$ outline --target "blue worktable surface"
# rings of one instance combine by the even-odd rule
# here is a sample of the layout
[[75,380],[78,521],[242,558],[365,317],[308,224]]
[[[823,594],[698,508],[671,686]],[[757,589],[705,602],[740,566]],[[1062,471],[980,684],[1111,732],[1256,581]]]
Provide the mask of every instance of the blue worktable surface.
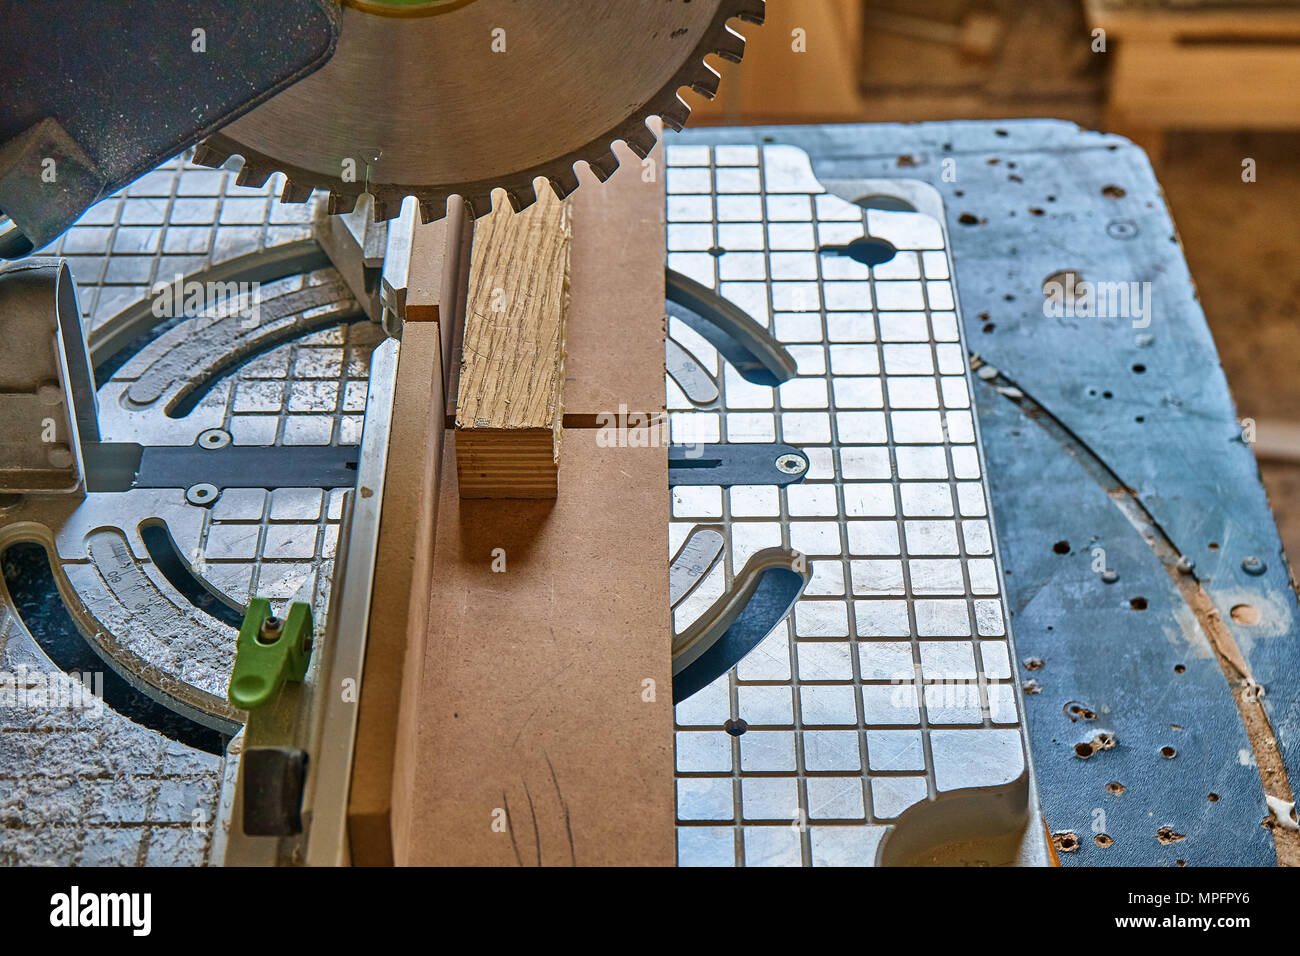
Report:
[[[819,179],[908,178],[929,182],[944,196],[967,348],[1001,373],[989,381],[976,378],[976,396],[1001,551],[1041,804],[1050,831],[1076,833],[1080,848],[1060,856],[1063,865],[1271,865],[1277,860],[1254,751],[1220,663],[1186,593],[1198,589],[1212,601],[1258,685],[1290,780],[1300,781],[1300,620],[1282,547],[1160,187],[1145,154],[1126,140],[1050,119],[906,124],[700,129],[674,135],[670,142],[791,143],[809,152]],[[1093,282],[1150,283],[1150,318],[1056,318],[1044,314],[1044,281],[1064,271]],[[1181,590],[1168,568],[1169,546],[1194,569]],[[1103,733],[1114,745],[1080,758],[1075,748]],[[1245,606],[1259,616],[1254,625],[1235,622],[1230,609]],[[1100,831],[1113,841],[1103,848],[1093,838]],[[1119,575],[1107,583],[1101,567]]]

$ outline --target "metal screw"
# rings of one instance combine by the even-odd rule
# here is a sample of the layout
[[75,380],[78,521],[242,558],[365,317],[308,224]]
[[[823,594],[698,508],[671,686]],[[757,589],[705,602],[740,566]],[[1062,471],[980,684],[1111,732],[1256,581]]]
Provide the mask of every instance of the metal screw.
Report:
[[185,493],[186,501],[197,506],[208,506],[214,503],[218,497],[219,491],[216,486],[210,483],[196,483],[188,488]]
[[806,459],[799,455],[791,454],[785,454],[778,457],[775,462],[775,466],[777,470],[785,474],[795,475],[801,474],[807,470],[808,464]]
[[259,629],[258,636],[263,643],[274,643],[281,635],[283,627],[283,621],[274,615],[270,615],[262,623]]
[[1243,559],[1241,563],[1242,569],[1248,574],[1255,576],[1259,576],[1265,573],[1267,569],[1267,565],[1263,560],[1256,556],[1251,555]]
[[1101,574],[1101,580],[1105,583],[1109,584],[1117,582],[1119,580],[1119,576],[1118,572],[1112,569],[1106,569]]
[[198,444],[205,449],[217,449],[225,447],[230,444],[232,439],[230,433],[222,429],[216,428],[202,431],[198,437]]

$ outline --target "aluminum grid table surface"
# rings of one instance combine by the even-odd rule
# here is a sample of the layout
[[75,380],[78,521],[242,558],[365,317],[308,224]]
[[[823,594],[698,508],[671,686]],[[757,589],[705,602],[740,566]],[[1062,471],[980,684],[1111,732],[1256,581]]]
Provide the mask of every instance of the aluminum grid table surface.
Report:
[[[223,698],[234,648],[235,629],[191,607],[150,561],[137,530],[146,519],[163,518],[183,559],[208,587],[241,606],[253,592],[281,602],[310,600],[323,627],[343,507],[342,489],[227,489],[211,508],[190,505],[179,488],[90,493],[71,513],[59,503],[23,502],[0,515],[0,530],[29,518],[50,526],[63,569],[92,619],[175,683]],[[209,862],[224,760],[168,738],[113,711],[39,710],[0,707],[0,779],[7,793],[0,805],[0,863],[197,865]],[[189,445],[203,429],[223,429],[235,445],[359,445],[368,386],[370,354],[384,336],[347,295],[321,311],[311,332],[268,339],[269,347],[204,384],[202,396],[184,416],[169,415],[177,387],[142,405],[126,395],[141,371],[179,341],[203,341],[217,329],[189,319],[141,348],[99,385],[100,423],[104,440]],[[278,176],[261,189],[235,186],[235,172],[193,167],[178,158],[93,207],[43,254],[68,256],[88,333],[107,332],[151,297],[153,282],[197,276],[220,265],[310,240],[315,203],[284,205],[275,201]],[[6,673],[57,671],[7,600],[0,602],[0,663]],[[263,297],[337,279],[331,270],[261,283]]]
[[75,281],[87,332],[92,332],[136,302],[148,297],[155,282],[170,282],[178,275],[192,275],[233,258],[312,237],[311,223],[321,200],[317,198],[303,204],[284,204],[277,201],[284,177],[276,173],[261,187],[236,186],[237,172],[194,166],[178,156],[117,193],[96,203],[64,234],[36,254],[67,257]]
[[[921,181],[941,194],[966,343],[1003,377],[975,380],[974,391],[1012,621],[1038,800],[1049,832],[1074,835],[1076,850],[1059,854],[1061,866],[1273,865],[1290,834],[1273,816],[1253,749],[1258,738],[1281,751],[1294,793],[1300,761],[1300,617],[1292,577],[1240,418],[1260,411],[1235,407],[1165,198],[1146,154],[1124,138],[1045,118],[939,122],[712,128],[670,134],[671,144],[757,146],[775,142],[800,146],[826,185],[852,180]],[[1260,701],[1273,730],[1268,739],[1248,732],[1207,633],[1169,567],[1125,509],[1138,501],[1183,557],[1265,693]],[[1057,319],[1045,314],[1044,282],[1066,270],[1099,282],[1150,284],[1145,313]],[[1228,611],[1243,602],[1262,612],[1258,624],[1240,624]],[[1080,754],[1104,731],[1115,745],[1084,760]],[[1269,770],[1269,787],[1283,791],[1282,774]],[[1117,576],[1101,574],[1098,547]],[[1165,827],[1187,838],[1170,842],[1159,839]],[[1086,705],[1090,720],[1072,711]]]
[[[721,526],[728,540],[720,559],[674,609],[679,634],[727,591],[749,555],[769,547],[805,554],[811,578],[790,615],[730,672],[676,706],[678,858],[682,865],[871,864],[886,832],[905,823],[909,807],[955,789],[1005,786],[1027,773],[1013,661],[943,226],[927,213],[863,208],[825,190],[801,149],[781,146],[669,146],[667,176],[668,265],[742,307],[794,358],[798,374],[775,389],[751,383],[679,317],[669,319],[670,344],[686,350],[718,387],[691,400],[670,376],[666,381],[673,443],[784,442],[803,449],[812,464],[803,482],[788,486],[674,487],[669,547],[674,554],[698,526]],[[873,268],[822,247],[841,247],[866,234],[887,240],[899,251]],[[748,727],[737,737],[723,725],[739,718]]]
[[[150,638],[141,646],[162,653],[177,613],[190,613],[136,543],[136,528],[150,518],[163,518],[181,556],[197,576],[232,605],[243,607],[252,593],[270,599],[278,611],[284,601],[310,600],[318,621],[323,621],[328,607],[330,577],[343,509],[343,489],[287,488],[226,488],[211,506],[190,505],[180,488],[91,493],[60,529],[56,538],[65,571],[90,611],[105,627],[126,632],[151,631],[164,636],[158,645]],[[347,322],[285,342],[219,377],[187,416],[172,418],[167,414],[169,392],[144,407],[128,401],[127,391],[135,373],[166,347],[167,337],[154,340],[99,389],[102,431],[107,440],[134,441],[147,445],[192,444],[205,429],[225,430],[234,445],[359,445],[368,381],[369,354],[385,336],[372,322]],[[224,698],[234,650],[234,628],[199,616],[190,629],[207,635],[202,647],[193,646],[167,675]],[[150,580],[120,568],[134,583],[129,591],[116,582],[105,563],[106,535],[125,544],[116,550]],[[149,627],[150,614],[130,613],[137,584],[177,612],[168,612]],[[205,330],[180,327],[180,338],[203,337]],[[142,653],[153,662],[154,652]]]

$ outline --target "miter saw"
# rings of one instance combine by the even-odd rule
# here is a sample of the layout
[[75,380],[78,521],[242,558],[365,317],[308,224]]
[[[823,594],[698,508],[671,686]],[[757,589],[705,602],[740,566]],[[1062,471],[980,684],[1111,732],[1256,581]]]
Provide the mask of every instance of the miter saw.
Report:
[[[652,116],[678,130],[690,112],[679,89],[712,95],[720,79],[704,57],[740,60],[744,43],[729,21],[762,22],[764,0],[548,0],[291,0],[184,3],[2,3],[7,84],[0,110],[0,256],[19,260],[0,273],[0,313],[13,346],[1,361],[0,650],[16,696],[0,700],[12,792],[0,858],[19,862],[336,863],[348,861],[348,798],[357,728],[356,679],[365,660],[401,337],[417,225],[530,206],[539,184],[567,197],[584,162],[602,183],[618,169],[617,141],[643,160],[655,146]],[[928,185],[844,168],[820,179],[804,136],[800,143],[680,144],[666,150],[666,383],[672,440],[669,483],[679,863],[898,862],[925,854],[935,833],[979,841],[1001,863],[1046,860],[960,327],[942,198]],[[99,710],[31,705],[35,685],[49,702],[80,674],[104,672]],[[761,743],[787,740],[798,764],[762,763]],[[792,811],[777,795],[797,801],[804,829],[779,826]],[[76,61],[76,83],[54,69]]]
[[[690,112],[678,89],[713,95],[719,79],[704,57],[740,60],[744,42],[728,21],[762,22],[764,0],[523,4],[500,0],[201,0],[0,2],[0,58],[7,64],[0,119],[0,258],[19,259],[0,273],[0,308],[9,346],[1,371],[0,538],[6,569],[0,625],[10,804],[1,857],[10,862],[340,862],[347,859],[346,806],[356,720],[355,695],[322,692],[361,668],[396,364],[405,275],[413,224],[444,218],[452,196],[462,218],[489,212],[494,189],[516,212],[534,202],[540,178],[562,198],[579,185],[575,164],[584,161],[602,182],[617,169],[616,140],[643,158],[656,144],[650,118],[679,129]],[[105,706],[50,711],[33,700],[66,700],[80,673]],[[51,721],[69,743],[66,754],[31,772]]]

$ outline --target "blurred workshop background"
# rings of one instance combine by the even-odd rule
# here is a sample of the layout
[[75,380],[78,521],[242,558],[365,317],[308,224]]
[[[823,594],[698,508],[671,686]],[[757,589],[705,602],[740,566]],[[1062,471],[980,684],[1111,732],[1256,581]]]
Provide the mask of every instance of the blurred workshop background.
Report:
[[1048,117],[1070,120],[1088,128],[1121,133],[1146,148],[1167,198],[1241,418],[1256,422],[1256,454],[1287,552],[1300,556],[1300,167],[1300,0],[769,0],[767,26],[751,30],[743,64],[719,64],[724,77],[719,98],[706,103],[693,96],[693,126]]

